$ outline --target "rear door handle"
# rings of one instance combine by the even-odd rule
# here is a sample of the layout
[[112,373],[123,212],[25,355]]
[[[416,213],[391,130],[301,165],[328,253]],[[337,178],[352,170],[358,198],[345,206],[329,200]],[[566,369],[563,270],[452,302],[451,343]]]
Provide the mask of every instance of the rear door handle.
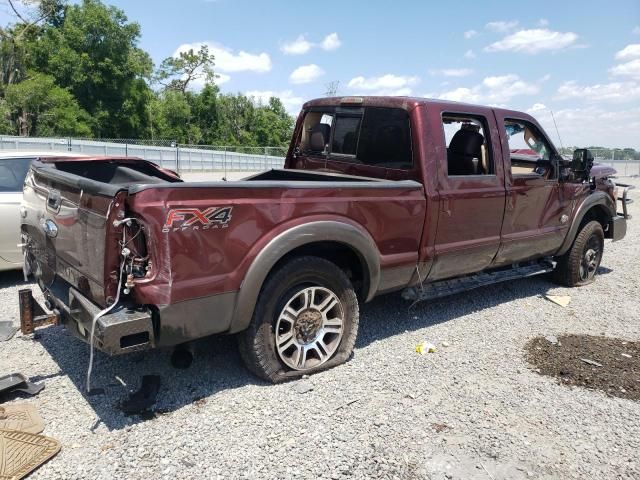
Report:
[[449,199],[447,198],[443,198],[441,201],[442,208],[442,212],[448,215],[449,216],[451,216],[451,212],[450,208]]

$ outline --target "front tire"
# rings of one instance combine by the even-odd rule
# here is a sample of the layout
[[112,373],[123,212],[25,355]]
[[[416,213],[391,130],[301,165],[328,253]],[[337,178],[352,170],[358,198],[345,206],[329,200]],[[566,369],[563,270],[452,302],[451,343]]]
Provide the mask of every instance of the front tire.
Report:
[[324,259],[305,255],[289,261],[268,277],[260,293],[250,325],[239,337],[239,347],[241,356],[248,369],[261,378],[276,383],[330,368],[346,361],[352,353],[358,329],[359,316],[358,303],[353,286],[343,271],[334,264]]
[[576,237],[570,250],[560,257],[554,273],[554,279],[559,283],[567,287],[582,286],[593,282],[602,258],[604,247],[604,233],[601,224],[596,221],[590,221],[584,225]]

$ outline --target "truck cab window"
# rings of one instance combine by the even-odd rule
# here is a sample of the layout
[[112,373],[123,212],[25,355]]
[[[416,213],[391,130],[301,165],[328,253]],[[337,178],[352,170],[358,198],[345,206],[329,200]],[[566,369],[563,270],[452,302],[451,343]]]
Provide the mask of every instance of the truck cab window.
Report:
[[331,136],[331,131],[334,119],[333,112],[309,112],[305,117],[300,144],[300,150],[305,153],[312,154],[322,154],[327,152]]
[[407,111],[396,108],[370,107],[365,110],[358,146],[358,160],[367,165],[406,170],[413,168],[410,121]]
[[305,116],[299,147],[302,153],[310,156],[317,155],[328,155],[329,160],[336,162],[344,162],[361,164],[369,166],[393,169],[409,170],[413,168],[410,120],[408,113],[404,109],[381,107],[366,107],[355,111],[336,110],[308,111]]
[[361,116],[342,116],[338,115],[336,119],[331,150],[332,154],[356,156],[358,140],[360,133]]
[[514,175],[525,175],[538,174],[548,178],[553,176],[553,169],[550,160],[552,152],[551,147],[544,137],[534,125],[526,121],[520,120],[506,119],[504,122],[505,133],[508,140],[510,154],[512,173]]
[[482,175],[493,174],[493,163],[485,126],[484,120],[479,117],[454,114],[444,114],[442,118],[445,140],[447,147],[447,167],[448,176]]

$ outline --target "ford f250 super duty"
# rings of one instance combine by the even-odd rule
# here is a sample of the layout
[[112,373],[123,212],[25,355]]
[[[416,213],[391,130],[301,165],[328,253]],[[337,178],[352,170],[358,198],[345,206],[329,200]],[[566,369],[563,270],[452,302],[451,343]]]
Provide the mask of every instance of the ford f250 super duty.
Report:
[[26,178],[21,216],[26,271],[35,275],[51,314],[41,309],[28,290],[20,293],[22,327],[27,332],[44,323],[61,321],[70,331],[102,351],[115,354],[183,344],[208,335],[238,333],[240,350],[247,367],[260,377],[276,382],[341,364],[350,356],[357,335],[360,304],[386,292],[400,291],[408,301],[427,300],[502,281],[550,272],[564,286],[578,286],[592,282],[601,262],[605,239],[620,240],[626,233],[627,187],[613,182],[614,169],[595,164],[589,150],[576,150],[572,160],[563,159],[536,120],[525,113],[497,108],[416,98],[384,97],[322,98],[305,103],[297,121],[283,169],[267,171],[240,181],[189,183],[149,162],[130,158],[43,158],[34,162]]

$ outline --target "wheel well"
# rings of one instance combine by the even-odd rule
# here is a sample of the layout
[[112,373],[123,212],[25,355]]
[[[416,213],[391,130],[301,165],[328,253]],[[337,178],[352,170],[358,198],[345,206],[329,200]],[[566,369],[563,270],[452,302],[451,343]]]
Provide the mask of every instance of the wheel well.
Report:
[[610,220],[610,215],[604,207],[600,205],[595,205],[588,210],[585,214],[581,221],[580,226],[578,232],[582,229],[582,227],[588,223],[593,220],[598,221],[601,225],[604,231],[606,231]]
[[370,281],[367,267],[365,261],[358,252],[349,246],[339,242],[327,241],[323,242],[314,242],[297,247],[286,254],[274,265],[269,274],[275,271],[282,265],[293,258],[301,256],[314,256],[330,261],[343,270],[352,283],[359,300],[363,301],[367,296]]

